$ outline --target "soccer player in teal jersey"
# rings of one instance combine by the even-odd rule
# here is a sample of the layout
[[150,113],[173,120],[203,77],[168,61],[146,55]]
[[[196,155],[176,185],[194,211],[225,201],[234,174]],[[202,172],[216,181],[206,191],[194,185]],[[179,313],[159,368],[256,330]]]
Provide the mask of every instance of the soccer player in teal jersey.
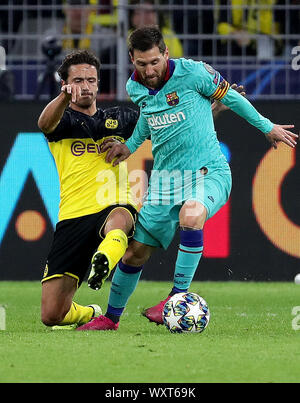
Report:
[[294,125],[277,125],[261,115],[243,96],[231,89],[229,84],[220,74],[207,64],[182,58],[175,60],[170,59],[160,31],[154,27],[146,27],[134,31],[129,38],[129,51],[135,70],[127,84],[127,90],[130,97],[140,108],[140,116],[134,132],[125,144],[115,144],[108,142],[102,149],[107,152],[106,160],[116,165],[131,155],[151,135],[154,164],[149,184],[147,197],[140,211],[134,237],[123,258],[119,263],[113,277],[107,312],[105,316],[101,316],[82,326],[79,330],[98,330],[117,329],[122,312],[137,284],[144,264],[157,246],[167,249],[179,224],[180,230],[180,241],[174,275],[174,285],[168,297],[153,307],[147,309],[144,314],[148,319],[159,324],[163,323],[162,314],[164,304],[175,293],[186,292],[189,288],[203,251],[203,229],[205,222],[217,212],[228,200],[231,189],[231,174],[229,166],[221,151],[214,127],[210,100],[218,100],[248,121],[263,133],[275,148],[279,141],[295,148],[297,135],[289,131]]

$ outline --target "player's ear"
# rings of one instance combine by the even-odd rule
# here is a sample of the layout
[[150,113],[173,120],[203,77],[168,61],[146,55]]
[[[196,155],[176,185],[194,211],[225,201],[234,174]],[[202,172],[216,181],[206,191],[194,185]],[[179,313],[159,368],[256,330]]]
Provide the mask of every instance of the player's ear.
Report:
[[169,58],[169,50],[167,46],[164,53],[164,56],[167,61]]
[[129,56],[132,63],[134,63],[134,60],[133,55],[130,51],[129,54]]

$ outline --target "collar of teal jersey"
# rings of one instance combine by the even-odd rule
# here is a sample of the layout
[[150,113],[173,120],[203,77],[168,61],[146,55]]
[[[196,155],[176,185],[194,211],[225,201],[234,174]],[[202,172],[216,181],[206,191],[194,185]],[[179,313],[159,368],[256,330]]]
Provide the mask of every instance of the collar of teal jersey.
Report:
[[[165,84],[172,76],[174,72],[175,68],[175,63],[173,59],[169,59],[167,63],[167,68],[163,83],[162,83],[160,87],[156,89],[153,89],[146,87],[148,89],[149,93],[149,95],[156,95],[162,88]],[[134,81],[136,81],[143,85],[140,80],[138,73],[135,69],[132,75],[131,74],[131,79]]]

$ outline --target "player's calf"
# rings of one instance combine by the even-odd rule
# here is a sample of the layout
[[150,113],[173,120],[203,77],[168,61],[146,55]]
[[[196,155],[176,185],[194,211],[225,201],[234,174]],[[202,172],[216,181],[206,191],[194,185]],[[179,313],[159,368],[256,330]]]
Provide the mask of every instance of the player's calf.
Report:
[[125,254],[122,259],[123,263],[135,267],[139,267],[144,265],[149,259],[154,248],[154,247],[147,245],[141,243],[135,240],[132,240],[129,245],[127,249]]

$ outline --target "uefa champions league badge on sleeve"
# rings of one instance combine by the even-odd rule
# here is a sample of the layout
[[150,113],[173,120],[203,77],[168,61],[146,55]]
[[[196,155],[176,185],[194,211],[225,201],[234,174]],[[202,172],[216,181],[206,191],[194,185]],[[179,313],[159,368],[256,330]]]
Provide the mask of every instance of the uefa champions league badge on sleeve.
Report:
[[210,65],[204,62],[203,65],[204,67],[210,74],[215,75],[216,72],[214,68]]

